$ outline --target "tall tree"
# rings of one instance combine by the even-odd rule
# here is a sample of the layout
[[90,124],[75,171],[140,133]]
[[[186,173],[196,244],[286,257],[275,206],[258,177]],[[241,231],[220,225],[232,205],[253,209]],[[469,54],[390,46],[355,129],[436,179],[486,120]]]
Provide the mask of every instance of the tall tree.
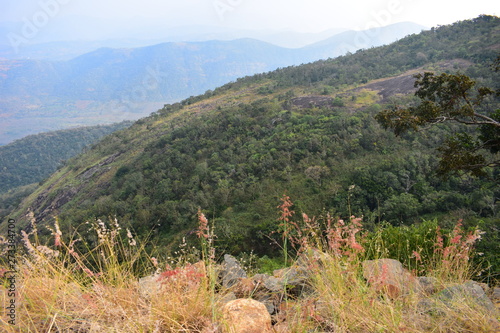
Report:
[[[415,94],[420,100],[416,106],[396,106],[378,113],[375,118],[384,128],[393,130],[396,135],[400,135],[410,130],[418,130],[434,124],[449,122],[454,122],[466,125],[478,126],[473,135],[465,129],[447,138],[442,146],[438,148],[441,158],[437,174],[445,175],[451,173],[465,172],[476,176],[485,175],[485,167],[497,167],[500,163],[498,154],[500,150],[500,110],[485,106],[487,101],[489,105],[499,105],[489,103],[500,95],[500,92],[487,87],[478,87],[476,81],[463,74],[450,74],[444,73],[437,75],[431,72],[416,75],[415,88],[418,88]],[[494,64],[494,70],[498,71],[500,56]]]

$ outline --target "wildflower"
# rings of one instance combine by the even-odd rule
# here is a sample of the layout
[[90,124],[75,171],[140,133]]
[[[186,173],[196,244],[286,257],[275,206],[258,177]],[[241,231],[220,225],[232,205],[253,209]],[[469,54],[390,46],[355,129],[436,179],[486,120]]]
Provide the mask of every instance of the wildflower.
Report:
[[35,219],[34,212],[30,210],[27,216],[29,218],[31,226],[32,226],[32,232],[30,233],[37,234],[36,217]]
[[82,268],[82,269],[87,275],[87,276],[91,277],[95,277],[95,273],[91,271],[91,270],[86,267]]
[[466,237],[465,243],[471,245],[475,243],[476,241],[481,239],[481,235],[486,233],[478,229],[477,229],[473,232],[475,233],[469,233]]
[[74,249],[74,244],[79,241],[81,240],[79,239],[74,239],[76,240],[71,241],[68,247],[68,251],[71,256],[78,260],[80,258],[78,254]]
[[415,258],[417,262],[421,262],[422,260],[421,256],[417,251],[413,251],[412,254],[414,258]]
[[136,246],[136,241],[133,237],[130,230],[127,227],[126,232],[127,230],[127,236],[129,240],[129,245],[132,246]]
[[284,221],[286,223],[290,222],[290,218],[295,212],[289,209],[293,204],[289,196],[284,195],[284,196],[280,199],[283,203],[277,207],[281,210],[281,215],[279,219],[280,220]]
[[461,241],[459,240],[463,237],[461,235],[457,235],[452,239],[451,238],[450,243],[453,244],[457,244]]
[[198,216],[199,224],[198,229],[196,232],[196,234],[198,237],[199,238],[203,237],[207,239],[209,236],[209,232],[208,221],[204,214],[202,213],[200,209],[198,209]]
[[364,251],[364,248],[358,243],[356,241],[354,237],[354,235],[352,236],[351,237],[350,245],[352,249],[360,251]]
[[154,257],[152,257],[151,260],[154,267],[157,268],[158,266],[158,260]]
[[121,230],[121,228],[116,217],[115,216],[114,221],[115,227],[117,230]]
[[45,246],[39,245],[41,246],[37,246],[37,251],[42,255],[47,258],[54,258],[59,256],[59,251],[55,250],[53,250]]
[[436,253],[442,251],[444,246],[443,239],[439,225],[436,229],[436,241],[434,245],[435,249],[434,248],[434,253]]
[[22,239],[24,244],[28,251],[28,253],[34,256],[38,256],[36,255],[37,251],[36,250],[31,243],[31,242],[29,239],[29,235],[23,230],[21,230]]
[[58,221],[56,218],[54,225],[55,229],[54,238],[55,236],[54,245],[57,246],[61,246],[61,239],[62,233],[59,226]]

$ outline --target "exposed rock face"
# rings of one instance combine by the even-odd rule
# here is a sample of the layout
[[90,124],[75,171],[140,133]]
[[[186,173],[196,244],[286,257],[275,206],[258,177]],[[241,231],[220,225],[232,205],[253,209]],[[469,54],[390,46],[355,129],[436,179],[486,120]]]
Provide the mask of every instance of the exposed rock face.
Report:
[[437,292],[438,290],[438,282],[436,278],[430,277],[417,277],[418,287],[418,291],[423,294],[426,295],[431,295]]
[[229,333],[272,333],[271,318],[264,304],[252,299],[237,299],[227,303],[223,308],[223,322],[224,332]]
[[296,286],[304,284],[307,281],[308,277],[306,269],[304,267],[297,265],[293,265],[293,266],[273,271],[274,278],[275,277],[282,281],[283,284]]

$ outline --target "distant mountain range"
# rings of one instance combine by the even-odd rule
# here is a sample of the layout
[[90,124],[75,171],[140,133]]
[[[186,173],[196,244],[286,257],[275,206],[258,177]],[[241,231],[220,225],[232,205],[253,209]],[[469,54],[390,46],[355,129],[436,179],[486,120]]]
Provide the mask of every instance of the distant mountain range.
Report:
[[[333,57],[360,49],[386,44],[413,33],[420,32],[424,27],[411,23],[400,23],[368,31],[347,31],[306,47],[290,49],[253,39],[241,39],[229,41],[172,42],[137,48],[101,48],[68,60],[0,59],[0,106],[2,121],[0,128],[0,144],[5,144],[25,135],[77,125],[93,125],[140,118],[160,108],[163,104],[178,101],[191,95],[196,95],[241,77],[285,67]],[[54,54],[62,55],[64,51],[55,47]],[[71,44],[60,46],[70,48]]]
[[[316,33],[305,33],[290,31],[250,31],[204,26],[192,26],[163,29],[163,37],[147,34],[138,36],[118,37],[96,40],[78,39],[73,36],[61,36],[62,39],[55,41],[47,41],[20,45],[17,49],[11,45],[10,40],[5,37],[20,30],[11,24],[0,24],[0,58],[11,59],[61,60],[68,60],[103,47],[120,48],[136,48],[171,42],[197,42],[218,40],[223,41],[228,41],[245,38],[255,39],[286,48],[301,48],[319,42],[346,31],[346,29],[333,29]],[[145,39],[144,35],[149,36]]]

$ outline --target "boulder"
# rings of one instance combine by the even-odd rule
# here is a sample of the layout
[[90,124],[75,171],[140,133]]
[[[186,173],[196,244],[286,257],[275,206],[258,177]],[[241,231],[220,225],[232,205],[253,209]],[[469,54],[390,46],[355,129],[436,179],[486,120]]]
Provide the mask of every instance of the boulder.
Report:
[[492,314],[496,314],[496,308],[492,301],[487,296],[482,287],[477,283],[473,281],[469,281],[463,284],[458,284],[447,287],[440,292],[436,294],[436,299],[440,301],[448,307],[452,308],[456,305],[466,303],[474,307],[481,309],[485,312]]
[[230,292],[228,293],[223,295],[219,295],[220,299],[218,301],[219,305],[223,306],[232,301],[237,299],[236,295],[234,292]]
[[417,290],[421,293],[427,296],[431,295],[437,292],[439,287],[439,284],[437,279],[433,277],[417,277]]
[[274,276],[270,276],[267,274],[256,274],[252,279],[255,281],[256,285],[269,291],[270,292],[283,292],[284,290],[284,281],[281,279]]
[[305,284],[309,278],[308,274],[307,269],[301,266],[297,265],[293,265],[293,266],[273,271],[273,276],[277,278],[284,285],[289,285],[296,286]]
[[416,278],[403,268],[402,264],[398,261],[393,259],[379,259],[377,260],[367,260],[362,263],[363,269],[363,275],[367,282],[375,288],[379,292],[387,294],[391,298],[396,298],[406,293],[415,287],[416,283]]
[[139,295],[144,298],[148,299],[149,298],[154,294],[158,293],[160,290],[161,284],[159,280],[159,275],[155,274],[147,276],[138,279],[140,280],[138,282],[138,287]]
[[238,297],[239,298],[246,298],[250,297],[255,293],[257,286],[257,285],[253,279],[249,278],[240,278],[235,284],[231,286],[230,290],[234,292]]
[[262,303],[252,299],[237,299],[227,303],[222,310],[222,315],[223,321],[222,323],[223,331],[227,333],[272,333],[271,317],[265,305]]
[[495,288],[491,288],[490,299],[499,311],[500,309],[500,287],[493,287]]
[[234,257],[228,254],[224,254],[224,261],[222,267],[222,285],[227,288],[229,288],[236,284],[239,280],[243,278],[247,278],[247,275],[245,271]]
[[296,262],[298,266],[302,267],[308,270],[316,268],[326,267],[330,263],[334,260],[332,256],[317,249],[313,248],[310,248],[301,253]]

